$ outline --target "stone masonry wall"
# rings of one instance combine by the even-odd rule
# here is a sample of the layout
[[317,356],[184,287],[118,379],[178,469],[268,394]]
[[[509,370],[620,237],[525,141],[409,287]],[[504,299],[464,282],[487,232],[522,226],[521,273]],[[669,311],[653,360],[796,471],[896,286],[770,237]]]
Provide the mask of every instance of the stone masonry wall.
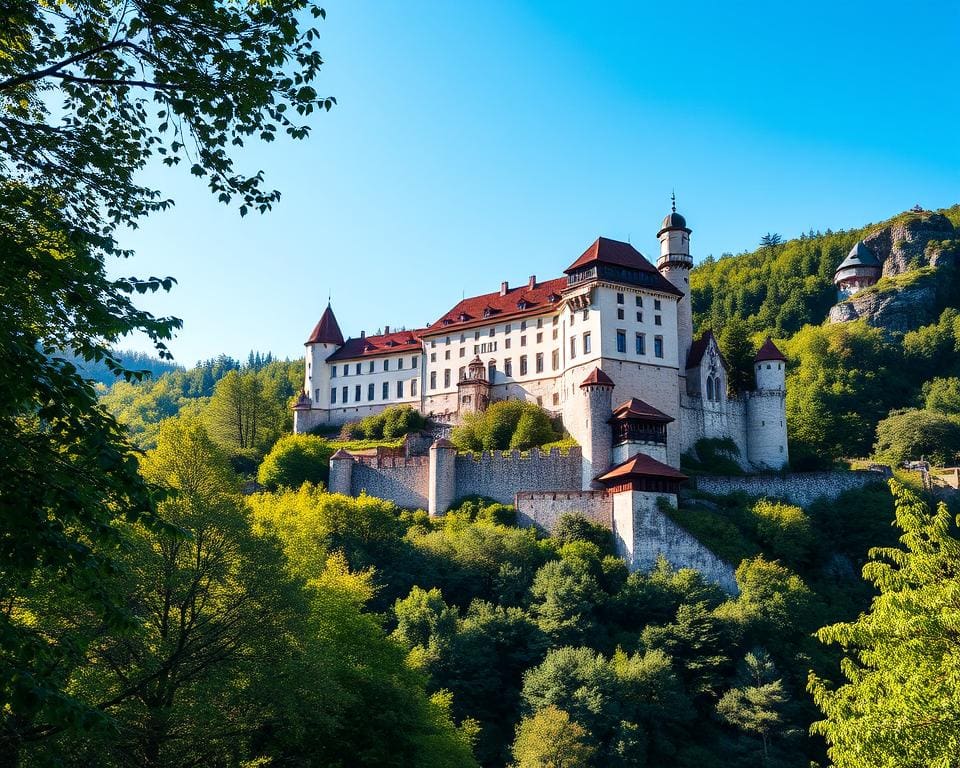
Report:
[[763,496],[779,498],[800,506],[807,506],[820,497],[834,499],[845,491],[861,488],[872,483],[884,482],[885,478],[882,473],[870,471],[849,471],[845,472],[820,472],[779,475],[739,477],[729,476],[699,476],[692,479],[698,491],[718,495],[742,492],[752,496]]
[[429,460],[426,456],[406,458],[401,457],[393,458],[384,457],[376,458],[357,457],[352,472],[351,494],[357,496],[364,491],[369,495],[392,501],[400,507],[426,509],[428,505]]
[[579,490],[581,486],[581,449],[572,447],[567,454],[563,454],[557,449],[552,449],[548,455],[535,449],[522,457],[519,451],[498,451],[456,456],[456,481],[455,498],[473,495],[485,496],[505,504],[512,504],[518,491],[529,491]]
[[556,492],[521,492],[516,494],[515,501],[518,525],[525,527],[534,526],[544,532],[551,533],[560,517],[565,513],[578,512],[592,522],[612,528],[612,496],[605,491],[558,491]]

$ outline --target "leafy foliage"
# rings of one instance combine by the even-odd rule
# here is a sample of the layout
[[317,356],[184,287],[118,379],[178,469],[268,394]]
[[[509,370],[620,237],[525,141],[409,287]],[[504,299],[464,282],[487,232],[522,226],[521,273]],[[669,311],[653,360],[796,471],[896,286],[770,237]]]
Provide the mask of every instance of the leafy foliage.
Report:
[[823,642],[840,644],[847,652],[841,669],[847,682],[836,686],[814,674],[808,685],[825,718],[813,727],[828,740],[831,763],[839,768],[903,766],[947,767],[954,762],[960,740],[957,695],[958,685],[956,635],[957,562],[960,554],[955,522],[942,503],[932,512],[918,495],[892,480],[897,523],[902,533],[899,547],[876,548],[862,574],[880,592],[872,600],[871,608],[854,621],[827,626],[817,634]]
[[464,423],[453,430],[451,440],[459,449],[474,451],[516,449],[524,450],[560,440],[562,436],[552,423],[548,413],[535,404],[518,400],[494,401],[484,413],[469,414]]
[[344,426],[341,431],[341,439],[346,440],[391,440],[426,428],[426,419],[416,410],[410,406],[389,406],[379,413],[364,418],[357,422],[349,423]]
[[275,490],[281,487],[298,488],[305,482],[316,484],[327,483],[329,471],[329,461],[334,452],[333,446],[321,438],[310,435],[291,434],[280,438],[265,457],[257,472],[257,481],[263,486],[271,490]]
[[896,466],[905,461],[925,459],[939,466],[954,466],[960,457],[960,421],[957,417],[930,410],[906,409],[891,412],[889,416],[877,424],[874,451],[876,456]]

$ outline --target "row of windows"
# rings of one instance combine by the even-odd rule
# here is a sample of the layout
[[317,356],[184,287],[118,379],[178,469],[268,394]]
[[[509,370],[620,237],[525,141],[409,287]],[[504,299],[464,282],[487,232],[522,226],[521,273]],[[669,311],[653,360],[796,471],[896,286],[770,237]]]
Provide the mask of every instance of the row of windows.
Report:
[[[529,321],[530,326],[535,325],[537,329],[543,329],[545,322],[545,318],[541,317],[534,320]],[[513,330],[513,323],[504,324],[503,334],[510,334]],[[522,332],[526,331],[528,327],[528,321],[525,320],[519,323],[519,331]],[[488,330],[485,335],[491,337],[496,336],[496,326],[492,326]],[[473,340],[479,341],[483,333],[480,329],[473,332]],[[461,333],[459,339],[460,344],[466,343],[468,333]],[[442,344],[446,346],[450,345],[452,337],[446,336]],[[557,326],[559,322],[559,316],[554,316],[551,321],[553,326]],[[435,339],[431,339],[430,344],[431,348],[436,348],[438,341]],[[538,341],[539,341],[542,334],[538,334]],[[506,344],[509,348],[509,339]],[[523,339],[521,344],[526,344]]]
[[[625,330],[616,330],[616,347],[618,353],[625,354],[627,350],[627,334]],[[638,355],[646,355],[646,334],[640,333],[635,333],[635,353]],[[663,337],[659,335],[654,337],[654,358],[663,358],[664,354]]]
[[[625,320],[625,311],[621,308],[617,308],[617,320]],[[654,325],[658,326],[662,326],[662,316],[658,314],[654,316]],[[643,322],[643,313],[640,311],[636,311],[636,322]]]
[[[590,331],[582,334],[582,348],[584,356],[592,351],[592,339]],[[573,359],[577,357],[577,336],[573,335],[570,338],[570,358]]]
[[720,402],[721,398],[722,390],[721,384],[721,380],[719,376],[708,376],[706,382],[706,390],[707,400]]
[[[349,402],[350,386],[343,386],[340,391],[340,401],[343,405]],[[404,398],[405,381],[395,381],[396,398]],[[383,382],[381,389],[381,399],[386,400],[390,398],[390,382]],[[375,401],[375,383],[369,383],[367,386],[366,401]],[[411,397],[416,397],[418,388],[418,379],[410,379],[409,384],[409,393]],[[362,398],[362,385],[355,385],[354,390],[354,397],[353,402],[360,402]],[[330,403],[335,405],[338,401],[338,390],[335,386],[330,392]],[[318,388],[315,393],[317,401],[321,395]]]
[[[616,303],[619,305],[625,305],[625,300],[624,293],[617,292],[616,297]],[[635,306],[643,308],[643,298],[639,295],[635,295]],[[654,299],[654,308],[657,312],[661,310],[661,299]]]
[[[350,376],[351,363],[347,363],[342,366],[342,376]],[[361,361],[354,364],[354,376],[363,374]],[[419,363],[419,356],[412,356],[410,359],[410,368],[416,369]],[[382,371],[390,371],[390,359],[383,359]],[[367,373],[374,373],[375,360],[368,361]],[[397,359],[397,370],[404,370],[404,357]],[[331,377],[337,377],[338,373],[338,369],[337,365],[332,365]]]

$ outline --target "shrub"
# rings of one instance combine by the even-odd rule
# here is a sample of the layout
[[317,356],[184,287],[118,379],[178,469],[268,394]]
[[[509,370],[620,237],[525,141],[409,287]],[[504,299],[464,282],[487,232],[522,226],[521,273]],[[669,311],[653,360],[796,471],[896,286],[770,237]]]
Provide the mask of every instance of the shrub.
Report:
[[924,457],[935,464],[943,466],[955,463],[960,452],[960,423],[956,419],[941,413],[925,410],[908,409],[894,412],[877,424],[875,453],[878,458],[897,464],[907,460],[916,460]]
[[304,482],[319,483],[326,483],[328,479],[329,461],[334,451],[330,443],[322,438],[310,435],[295,434],[282,437],[265,457],[258,470],[257,477],[259,483],[272,490],[282,487],[294,489],[299,488]]
[[424,429],[426,425],[426,420],[420,413],[410,406],[391,406],[378,413],[364,418],[359,421],[346,424],[341,431],[341,437],[345,440],[367,440],[394,439]]
[[561,515],[551,535],[556,540],[562,544],[578,541],[588,542],[596,545],[603,554],[616,554],[612,532],[604,526],[594,523],[578,512],[569,512]]
[[760,499],[754,506],[752,511],[756,521],[756,532],[760,541],[771,549],[775,556],[782,558],[789,563],[796,563],[807,558],[814,541],[813,532],[810,519],[800,507],[766,499]]
[[497,401],[482,413],[469,415],[463,424],[452,431],[451,440],[459,449],[477,451],[515,449],[524,450],[560,440],[562,436],[552,423],[550,415],[540,407],[532,403],[516,400]]
[[683,461],[684,467],[696,471],[708,472],[713,474],[742,475],[743,471],[737,459],[741,454],[735,442],[730,437],[724,438],[703,438],[697,441],[692,452],[683,455]]

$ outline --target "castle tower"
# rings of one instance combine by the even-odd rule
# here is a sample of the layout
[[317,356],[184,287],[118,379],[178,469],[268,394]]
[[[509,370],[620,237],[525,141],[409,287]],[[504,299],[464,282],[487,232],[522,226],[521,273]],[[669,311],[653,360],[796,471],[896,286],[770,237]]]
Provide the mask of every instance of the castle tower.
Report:
[[344,344],[344,338],[329,303],[305,344],[305,370],[304,393],[310,400],[309,406],[303,398],[299,399],[294,409],[294,432],[298,433],[307,432],[320,422],[319,402],[330,387],[330,377],[329,366],[325,365],[326,358]]
[[582,489],[586,489],[603,487],[593,479],[608,469],[612,461],[612,432],[609,422],[612,410],[612,393],[615,385],[611,378],[599,368],[595,368],[580,385],[582,396],[585,400],[583,411],[585,421],[584,438],[581,442],[582,448]]
[[452,442],[445,438],[438,438],[429,449],[429,468],[428,511],[429,516],[434,517],[444,514],[451,506],[456,497],[456,449]]
[[841,264],[837,268],[834,277],[834,282],[838,291],[838,300],[842,300],[857,293],[867,287],[874,285],[880,278],[882,271],[882,265],[875,253],[861,240],[855,244]]
[[689,273],[693,265],[689,244],[689,237],[692,230],[688,228],[684,217],[676,211],[675,196],[672,196],[672,210],[663,220],[657,236],[660,242],[660,255],[657,262],[658,271],[684,296],[678,302],[678,350],[681,370],[684,368],[692,341],[692,311],[690,298]]
[[662,463],[667,463],[667,443],[666,426],[675,420],[637,397],[632,398],[613,410],[613,414],[611,420],[613,445],[612,462],[619,465],[638,453],[642,453]]
[[458,412],[461,417],[466,414],[485,411],[489,404],[491,383],[488,379],[486,368],[480,357],[476,356],[469,365],[466,377],[458,382]]
[[756,356],[754,362],[756,390],[750,394],[747,403],[747,458],[756,468],[780,469],[789,462],[787,436],[785,400],[786,395],[785,380],[786,358],[768,336]]

